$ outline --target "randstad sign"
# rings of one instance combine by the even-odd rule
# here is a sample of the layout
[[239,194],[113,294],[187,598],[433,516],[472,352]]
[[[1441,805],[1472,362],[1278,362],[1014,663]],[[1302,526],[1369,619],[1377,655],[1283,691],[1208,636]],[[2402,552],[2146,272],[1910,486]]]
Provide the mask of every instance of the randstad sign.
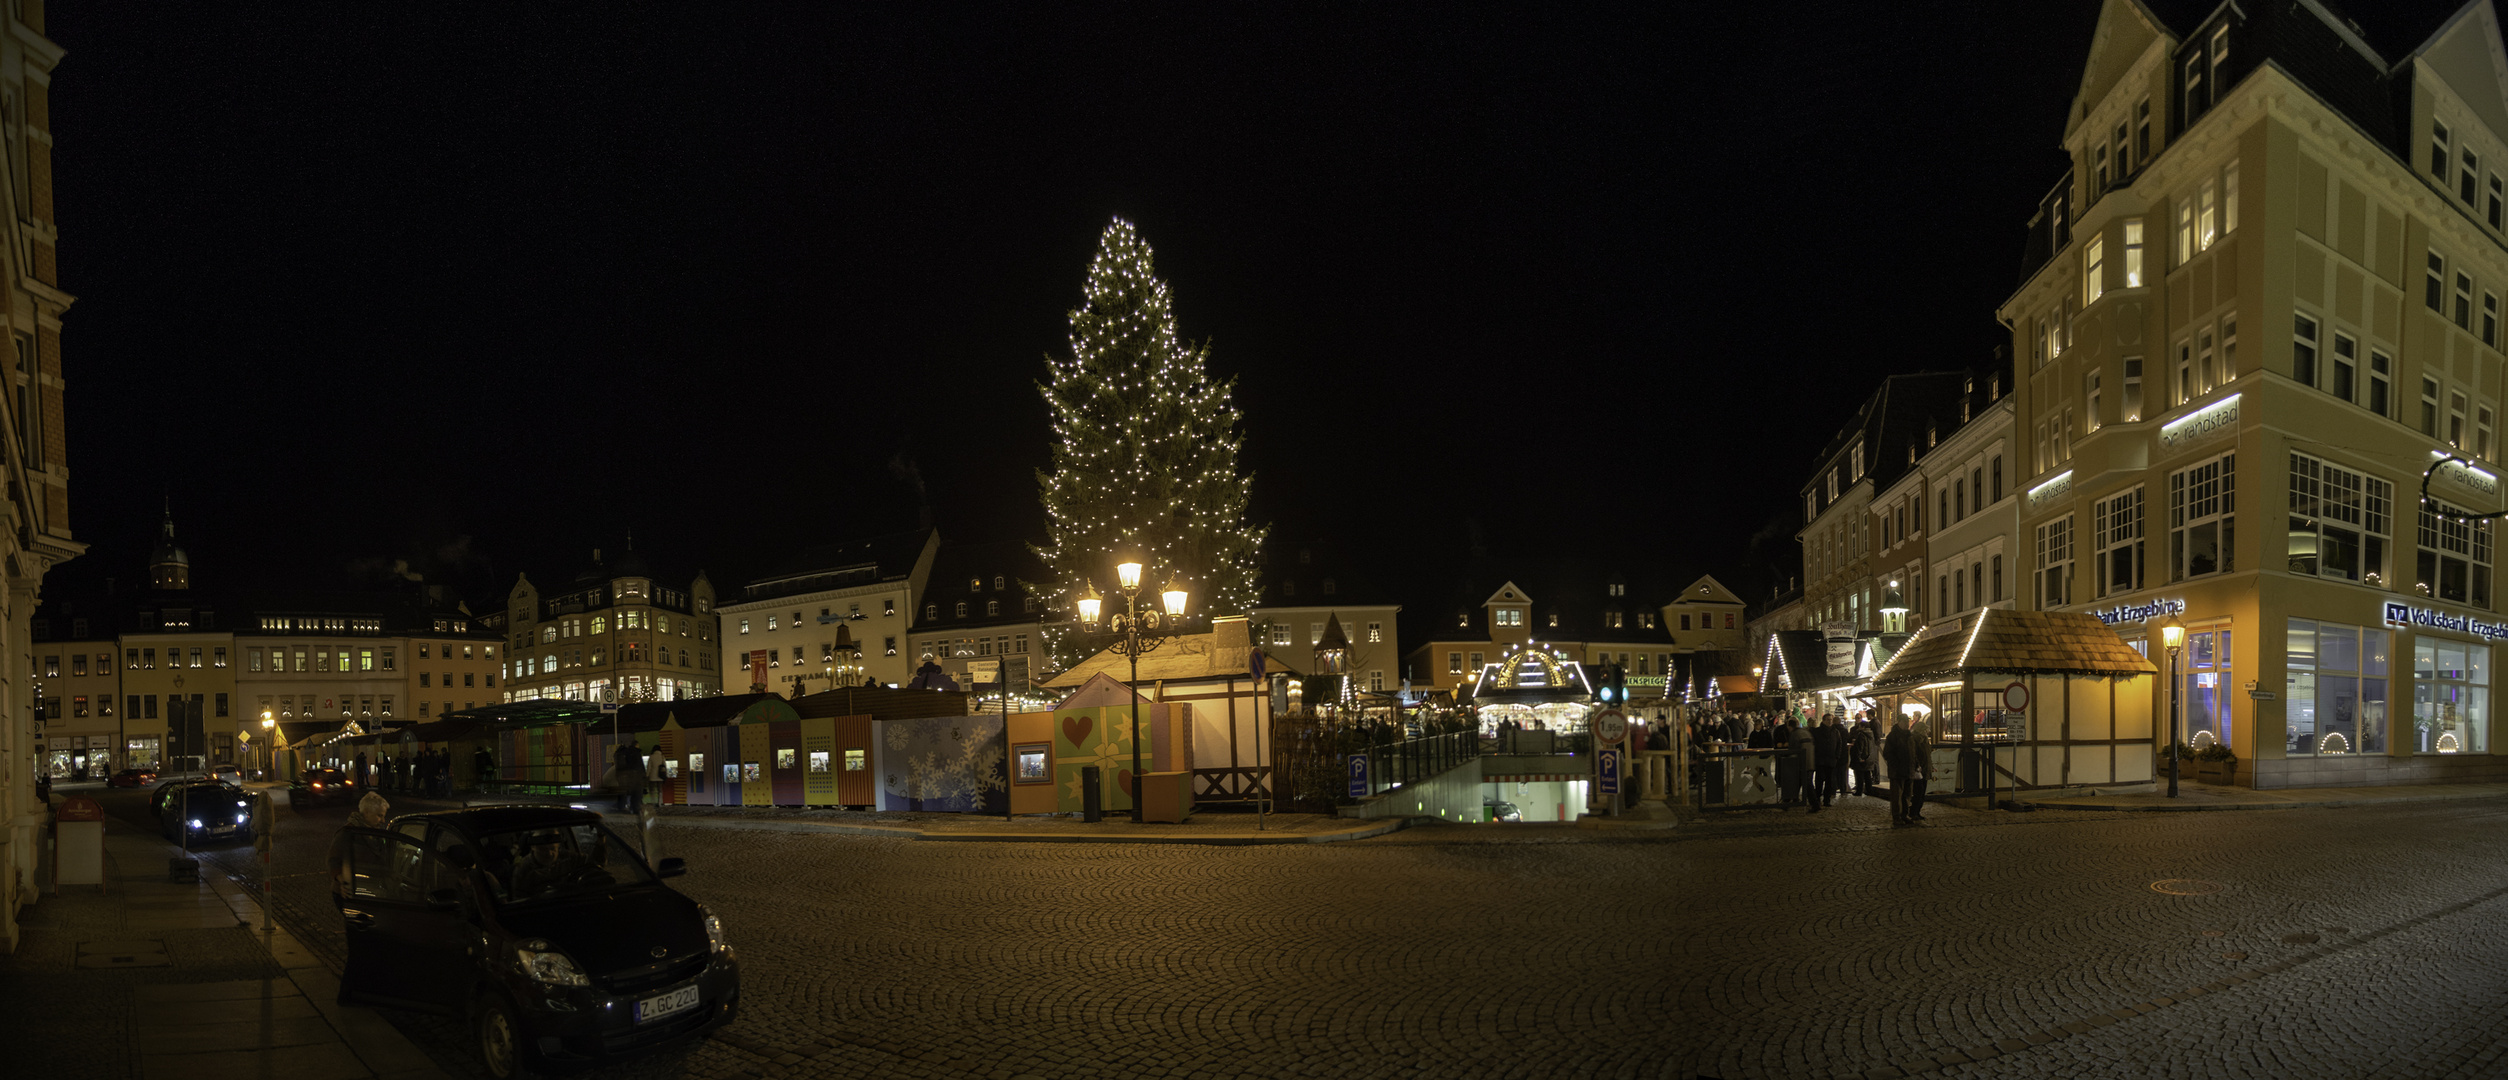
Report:
[[2389,601],[2384,604],[2384,621],[2387,626],[2400,629],[2427,628],[2477,636],[2490,641],[2508,640],[2508,624],[2486,622],[2466,616],[2450,614],[2397,601]]
[[2167,615],[2182,615],[2187,608],[2183,599],[2158,599],[2149,603],[2134,605],[2119,605],[2109,609],[2090,612],[2110,626],[2128,623],[2139,623]]
[[2238,424],[2240,395],[2234,394],[2165,425],[2160,429],[2159,440],[2162,449],[2171,451],[2233,432]]

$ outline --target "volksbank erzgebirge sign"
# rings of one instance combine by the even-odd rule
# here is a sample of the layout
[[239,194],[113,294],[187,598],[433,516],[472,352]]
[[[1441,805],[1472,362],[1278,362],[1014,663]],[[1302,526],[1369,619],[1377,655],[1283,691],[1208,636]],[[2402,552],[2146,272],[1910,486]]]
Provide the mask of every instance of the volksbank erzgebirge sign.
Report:
[[2428,628],[2477,636],[2489,641],[2508,639],[2508,624],[2486,622],[2469,616],[2455,615],[2398,601],[2384,603],[2384,623],[2389,627],[2401,629]]
[[2168,598],[2135,605],[2120,605],[2107,609],[2090,612],[2110,626],[2128,623],[2140,623],[2167,615],[2182,615],[2186,609],[2186,603],[2181,599]]

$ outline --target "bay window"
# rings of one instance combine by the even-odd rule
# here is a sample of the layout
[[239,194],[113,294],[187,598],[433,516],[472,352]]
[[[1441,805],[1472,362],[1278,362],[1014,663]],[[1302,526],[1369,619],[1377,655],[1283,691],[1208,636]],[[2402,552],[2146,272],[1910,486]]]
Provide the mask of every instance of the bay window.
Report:
[[2294,451],[2290,456],[2287,568],[2291,573],[2336,578],[2384,588],[2394,490],[2389,482]]
[[2234,452],[2170,475],[2170,554],[2173,581],[2234,570]]

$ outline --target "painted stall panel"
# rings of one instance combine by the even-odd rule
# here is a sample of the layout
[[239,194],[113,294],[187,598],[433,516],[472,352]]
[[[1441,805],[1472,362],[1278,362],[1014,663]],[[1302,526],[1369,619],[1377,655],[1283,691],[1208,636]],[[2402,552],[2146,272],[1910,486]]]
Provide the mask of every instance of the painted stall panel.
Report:
[[772,778],[772,802],[778,806],[803,806],[805,766],[801,758],[801,722],[796,719],[778,719],[766,725],[772,754],[769,767]]
[[1011,763],[1010,812],[1014,814],[1043,814],[1056,812],[1059,808],[1056,793],[1054,758],[1054,718],[1051,712],[1013,713],[1008,719],[1012,754]]
[[772,760],[770,726],[766,723],[745,722],[726,730],[733,733],[740,770],[741,794],[738,805],[760,807],[773,805],[772,783],[766,771]]
[[834,721],[830,718],[804,718],[798,722],[800,756],[803,770],[803,804],[810,806],[830,806],[838,804],[838,786],[836,769],[840,768],[835,751]]
[[891,719],[878,724],[882,750],[880,807],[891,810],[988,813],[999,814],[1005,811],[1003,725],[1000,715]]
[[[1059,809],[1065,813],[1082,811],[1082,769],[1091,765],[1101,768],[1101,808],[1110,813],[1131,810],[1130,782],[1132,741],[1130,709],[1122,707],[1059,708],[1053,712],[1052,755]],[[1144,726],[1147,730],[1149,709],[1144,708]]]
[[877,771],[879,764],[873,738],[873,721],[867,714],[832,718],[836,750],[835,759],[838,772],[838,801],[840,805],[868,807],[874,806],[878,797]]
[[648,768],[654,772],[652,791],[657,802],[666,805],[686,805],[686,782],[684,774],[685,733],[674,716],[666,719],[662,728],[654,734],[657,755],[649,761]]
[[718,771],[722,756],[716,748],[720,727],[689,728],[685,733],[686,745],[685,774],[690,805],[705,806],[719,805],[723,788]]

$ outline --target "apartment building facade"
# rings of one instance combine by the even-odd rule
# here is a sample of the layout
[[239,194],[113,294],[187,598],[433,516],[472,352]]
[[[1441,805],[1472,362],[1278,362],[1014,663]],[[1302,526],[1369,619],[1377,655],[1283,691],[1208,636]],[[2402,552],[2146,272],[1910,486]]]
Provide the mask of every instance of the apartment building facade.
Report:
[[2022,457],[2017,547],[2029,560],[2021,595],[2029,607],[2094,611],[2169,671],[2153,624],[2175,616],[2189,632],[2159,691],[2193,744],[2226,743],[2239,758],[2239,781],[2266,787],[2508,778],[2489,692],[2492,650],[2508,633],[2498,615],[2492,522],[2468,516],[2499,512],[2500,296],[2508,293],[2502,174],[2508,167],[2508,69],[2491,0],[2466,4],[2421,41],[2376,43],[2318,5],[2223,6],[2172,24],[2134,0],[2108,0],[2063,138],[2074,165],[2032,221],[2025,283],[2001,308],[2020,365],[2013,433]]
[[676,700],[720,693],[723,681],[722,652],[712,584],[701,570],[683,585],[657,577],[650,563],[631,547],[608,560],[595,548],[590,565],[562,586],[545,590],[519,575],[502,612],[491,612],[480,620],[510,649],[502,667],[502,701],[549,699],[596,702],[612,697],[621,702]]

